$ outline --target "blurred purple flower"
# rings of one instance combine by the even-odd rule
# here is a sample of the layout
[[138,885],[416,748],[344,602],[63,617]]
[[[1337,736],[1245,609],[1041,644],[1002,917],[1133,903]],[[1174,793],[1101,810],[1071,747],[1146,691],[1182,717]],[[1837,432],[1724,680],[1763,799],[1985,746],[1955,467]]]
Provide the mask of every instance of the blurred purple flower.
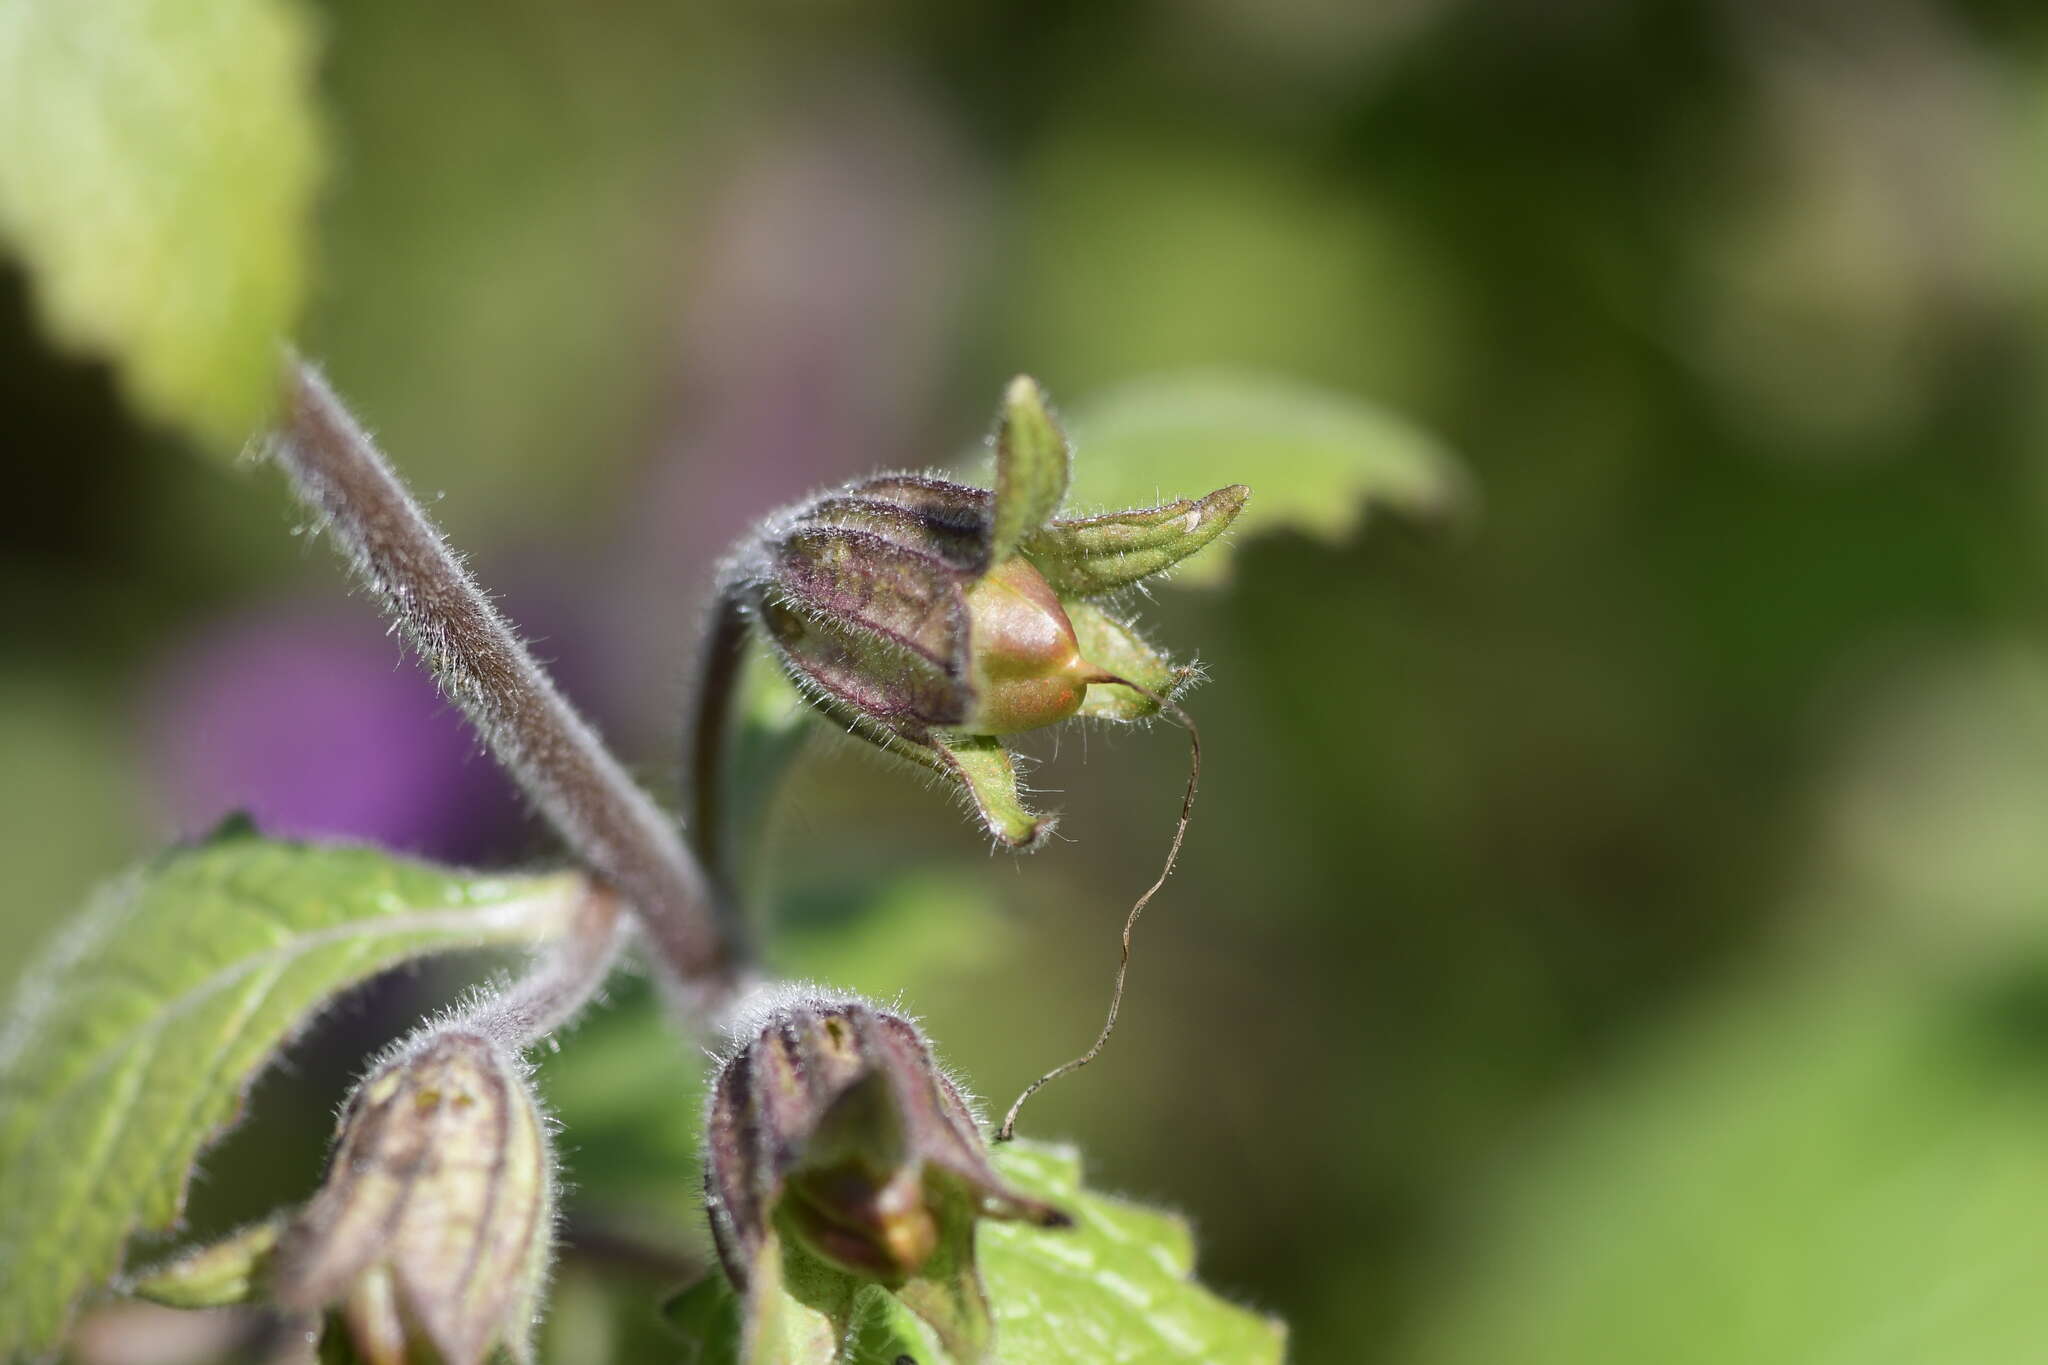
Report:
[[385,634],[368,603],[285,602],[247,611],[207,626],[179,646],[146,683],[142,721],[145,766],[158,812],[183,836],[201,833],[232,812],[245,811],[266,834],[361,841],[458,862],[485,862],[516,854],[531,836],[515,792],[400,641]]
[[856,67],[820,84],[811,100],[765,129],[748,131],[731,159],[736,171],[711,194],[708,225],[687,271],[661,433],[623,530],[618,567],[609,580],[614,640],[628,653],[621,672],[647,686],[640,711],[657,711],[673,727],[675,663],[697,622],[713,564],[755,520],[781,505],[868,469],[944,463],[956,451],[924,430],[960,346],[958,314],[976,267],[989,207],[977,168],[921,93],[882,72]]
[[[956,308],[974,273],[985,199],[975,168],[918,93],[873,72],[846,80],[751,143],[734,177],[719,189],[675,337],[677,378],[658,423],[662,434],[603,568],[586,562],[528,574],[540,600],[509,611],[574,699],[630,750],[676,741],[678,663],[713,561],[750,522],[775,506],[867,467],[929,464],[954,453],[922,433],[957,346]],[[511,788],[400,642],[384,635],[375,610],[363,600],[305,600],[254,609],[207,627],[180,646],[148,682],[142,719],[147,769],[157,812],[182,835],[201,833],[231,811],[246,810],[267,833],[360,840],[454,861],[487,862],[519,856],[539,835]]]

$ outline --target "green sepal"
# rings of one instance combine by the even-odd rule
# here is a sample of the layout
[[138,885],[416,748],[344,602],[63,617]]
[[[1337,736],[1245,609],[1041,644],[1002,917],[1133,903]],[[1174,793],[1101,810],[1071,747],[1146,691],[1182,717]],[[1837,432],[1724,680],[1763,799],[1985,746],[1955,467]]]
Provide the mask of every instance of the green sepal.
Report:
[[[1207,1292],[1193,1278],[1195,1243],[1185,1219],[1086,1190],[1075,1151],[1021,1140],[993,1154],[1001,1179],[1032,1197],[1054,1201],[1075,1214],[1076,1227],[1051,1234],[1024,1222],[979,1221],[975,1256],[996,1326],[991,1359],[1010,1365],[1067,1365],[1076,1360],[1199,1361],[1228,1365],[1280,1365],[1286,1354],[1285,1327]],[[841,1287],[819,1294],[801,1255],[791,1256],[779,1311],[758,1296],[749,1305],[756,1319],[777,1325],[772,1342],[757,1339],[756,1352],[772,1345],[783,1353],[746,1355],[741,1339],[747,1314],[725,1275],[716,1270],[667,1304],[665,1317],[682,1335],[681,1365],[898,1365],[905,1355],[922,1365],[963,1365],[964,1357],[942,1344],[930,1321],[917,1318],[905,1300],[930,1296],[868,1283],[846,1295]]]
[[[1157,694],[1170,697],[1194,679],[1195,669],[1176,665],[1141,638],[1131,627],[1090,602],[1075,600],[1064,605],[1084,657],[1103,670],[1139,684]],[[1142,720],[1159,713],[1158,703],[1130,688],[1109,683],[1091,683],[1078,714],[1085,717],[1123,722]]]
[[990,835],[1010,848],[1034,848],[1050,834],[1056,823],[1056,817],[1034,813],[1022,801],[1013,756],[1000,740],[991,736],[933,732],[931,740],[949,775],[962,785]]
[[1010,849],[1034,849],[1055,828],[1057,817],[1035,813],[1022,802],[1013,757],[997,737],[932,730],[921,739],[877,722],[830,696],[813,695],[817,710],[847,733],[957,784],[972,804],[977,818],[992,837]]
[[997,437],[995,481],[989,563],[994,564],[1010,557],[1058,511],[1069,484],[1070,452],[1066,439],[1047,409],[1043,392],[1032,378],[1020,375],[1008,387]]
[[1200,499],[1183,499],[1156,507],[1052,522],[1029,536],[1022,549],[1062,597],[1093,596],[1118,590],[1163,572],[1211,543],[1231,525],[1250,497],[1250,490],[1242,484],[1223,487]]
[[784,1295],[778,1284],[779,1305],[772,1309],[756,1295],[756,1320],[773,1325],[771,1330],[743,1340],[748,1311],[724,1275],[714,1270],[664,1304],[663,1317],[682,1337],[679,1365],[804,1365],[829,1360],[838,1365],[897,1365],[905,1358],[927,1363],[935,1360],[932,1336],[897,1298],[878,1286],[865,1286],[853,1295],[844,1325]]
[[985,1358],[994,1337],[994,1321],[975,1258],[976,1212],[974,1195],[956,1178],[927,1170],[927,1178],[940,1186],[939,1245],[919,1273],[896,1291],[896,1297],[928,1325],[954,1360],[965,1363],[980,1362]]
[[287,1220],[281,1215],[236,1231],[220,1241],[185,1252],[169,1262],[142,1273],[130,1287],[136,1296],[170,1307],[184,1309],[214,1308],[248,1302]]
[[740,1358],[742,1365],[794,1365],[801,1357],[801,1347],[788,1340],[784,1311],[785,1303],[782,1248],[778,1237],[771,1231],[764,1241],[749,1272],[749,1289],[741,1309]]
[[744,1301],[718,1269],[665,1304],[664,1317],[695,1345],[696,1354],[683,1357],[689,1365],[806,1365],[829,1360],[838,1365],[895,1365],[906,1356],[918,1361],[944,1360],[951,1365],[972,1365],[985,1360],[994,1335],[993,1318],[973,1258],[975,1210],[964,1191],[956,1194],[947,1214],[945,1238],[929,1265],[896,1291],[841,1271],[807,1252],[798,1240],[770,1233],[750,1267]]
[[785,1282],[783,1244],[771,1229],[748,1268],[749,1289],[743,1298],[721,1270],[715,1269],[667,1301],[661,1308],[663,1318],[686,1339],[681,1365],[805,1365],[809,1362],[842,1359],[838,1348],[841,1332],[831,1315],[807,1307]]

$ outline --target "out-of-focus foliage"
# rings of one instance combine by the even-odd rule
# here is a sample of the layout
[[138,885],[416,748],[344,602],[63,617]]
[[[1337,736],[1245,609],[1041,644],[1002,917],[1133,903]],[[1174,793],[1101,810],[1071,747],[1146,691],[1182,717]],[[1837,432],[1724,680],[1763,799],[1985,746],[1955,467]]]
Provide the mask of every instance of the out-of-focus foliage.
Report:
[[[1825,1227],[1760,1249],[1781,1280],[1860,1302],[1941,1239],[1907,1172],[1848,1232],[1856,1179],[1896,1153],[1988,1221],[1989,1179],[1943,1163],[2026,1132],[2023,977],[2043,917],[2048,535],[2048,12],[1999,0],[1483,4],[1479,0],[807,8],[332,0],[319,85],[335,155],[305,336],[605,729],[657,784],[674,773],[683,663],[712,560],[762,512],[869,469],[943,463],[980,429],[1003,379],[1024,369],[1066,403],[1089,475],[1088,399],[1169,369],[1284,373],[1412,420],[1471,466],[1484,515],[1452,538],[1373,516],[1356,539],[1238,535],[1228,588],[1143,602],[1148,636],[1201,652],[1205,778],[1182,868],[1146,916],[1119,1038],[1098,1064],[1034,1100],[1026,1130],[1079,1141],[1099,1184],[1188,1209],[1208,1281],[1284,1317],[1298,1358],[1373,1361],[1480,1347],[1451,1318],[1527,1323],[1539,1243],[1589,1356],[1633,1340],[1647,1310],[1565,1295],[1641,1234],[1640,1304],[1675,1303],[1687,1263],[1650,1233],[1751,1236],[1781,1214],[1738,1189],[1688,1224],[1663,1180],[1715,1179],[1775,1132],[1809,1135],[1741,1170]],[[96,370],[51,345],[21,273],[0,277],[0,388],[19,482],[0,563],[0,744],[7,942],[37,939],[113,864],[218,817],[225,783],[323,833],[380,833],[402,792],[421,852],[512,862],[544,852],[425,690],[322,556],[302,553],[277,486],[168,459]],[[1184,756],[1175,736],[1080,727],[1043,740],[1029,777],[1065,838],[1026,861],[990,860],[917,778],[837,744],[800,763],[754,863],[763,913],[846,936],[803,969],[906,999],[955,1067],[1000,1100],[1093,1036],[1126,911],[1169,835]],[[625,1145],[675,1052],[653,1000],[627,989],[546,1064],[573,1179],[550,1359],[647,1358],[661,1295],[690,1277],[694,1080],[675,1062],[676,1125]],[[430,977],[382,983],[297,1048],[194,1194],[195,1237],[304,1194],[359,1059],[441,994]],[[1001,922],[993,951],[897,969],[858,926],[906,867],[932,867],[922,924]],[[1833,1331],[1825,1315],[1739,1284],[1786,1353]],[[1994,1283],[2026,1248],[1991,1238],[1953,1250],[1950,1283]],[[1686,1317],[1701,1358],[1741,1358],[1745,1317]],[[1276,461],[1219,475],[1266,499],[1289,489]],[[1691,1118],[1698,1141],[1667,1153],[1635,1141]]]
[[[1091,401],[1071,419],[1082,454],[1074,497],[1078,506],[1129,507],[1157,501],[1159,488],[1200,488],[1256,479],[1256,494],[1231,527],[1232,541],[1271,531],[1290,528],[1341,543],[1375,509],[1426,519],[1446,518],[1461,511],[1469,496],[1464,473],[1436,438],[1397,415],[1298,383],[1230,373],[1198,372],[1134,382]],[[1219,582],[1227,576],[1230,558],[1214,547],[1174,569],[1175,585]]]
[[2048,1308],[2035,1283],[2039,1229],[2048,1209],[2039,1144],[2048,1109],[2048,962],[2038,950],[1960,978],[1806,961],[1727,993],[1631,1060],[1626,1072],[1532,1150],[1484,1220],[1462,1280],[1424,1315],[1416,1362],[1597,1362],[1739,1360],[1774,1365],[1853,1357],[1994,1365],[2028,1358],[2048,1335]]
[[1647,1359],[1803,1362],[1844,1356],[1976,1362],[2023,1360],[2048,1336],[2048,1310],[2033,1285],[2039,1229],[2048,1207],[2038,1148],[2048,1113],[2048,925],[2040,914],[2044,858],[2024,819],[2048,787],[2048,675],[2037,650],[2006,647],[1893,680],[1853,728],[1829,777],[1817,855],[1771,957],[1633,1047],[1600,1088],[1549,1126],[1468,1212],[1447,1259],[1446,1287],[1424,1313],[1405,1361],[1629,1361]]
[[126,0],[80,5],[61,0],[7,0],[0,10],[0,236],[33,267],[36,296],[52,333],[70,347],[115,361],[140,409],[228,453],[241,448],[271,408],[278,345],[295,331],[307,283],[312,197],[320,163],[312,104],[313,44],[309,19],[295,0]]

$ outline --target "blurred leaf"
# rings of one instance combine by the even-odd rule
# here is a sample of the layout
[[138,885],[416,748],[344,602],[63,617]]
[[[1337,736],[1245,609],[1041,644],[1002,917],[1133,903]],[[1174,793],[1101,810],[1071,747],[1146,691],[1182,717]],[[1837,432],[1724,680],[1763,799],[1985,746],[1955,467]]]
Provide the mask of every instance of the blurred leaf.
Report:
[[564,1206],[571,1221],[589,1219],[611,1231],[668,1251],[710,1254],[702,1210],[702,1174],[698,1153],[706,1072],[710,1064],[701,1046],[683,1037],[645,977],[623,982],[611,990],[612,1000],[587,1014],[561,1042],[561,1051],[540,1053],[536,1086],[563,1129],[558,1153],[565,1179]]
[[1470,1269],[1426,1314],[1413,1360],[1445,1365],[1467,1362],[1744,1362],[1748,1365],[1887,1360],[1993,1365],[2032,1357],[2048,1337],[2048,1300],[2039,1285],[2041,1227],[2048,1221],[2048,965],[2035,955],[2017,971],[2003,963],[1991,978],[1934,985],[1924,969],[1861,971],[1821,964],[1723,999],[1598,1097],[1523,1169],[1481,1229]]
[[537,1326],[537,1340],[533,1358],[551,1365],[621,1365],[628,1362],[651,1362],[655,1365],[679,1365],[676,1338],[661,1314],[662,1303],[695,1276],[631,1263],[615,1256],[582,1256],[573,1242],[567,1247],[567,1258],[551,1277],[545,1316]]
[[827,919],[788,918],[778,928],[772,959],[793,979],[821,981],[887,1000],[943,977],[958,976],[990,966],[1014,947],[1018,928],[995,904],[984,868],[961,867],[946,871],[929,869],[909,871],[873,887]]
[[363,849],[276,843],[239,830],[171,854],[109,886],[34,968],[0,1039],[0,1265],[0,1357],[53,1345],[77,1297],[114,1273],[131,1231],[166,1228],[178,1218],[198,1151],[237,1115],[250,1083],[277,1048],[335,993],[401,961],[453,948],[535,943],[559,932],[577,899],[578,877],[473,877]]
[[[996,1358],[1006,1365],[1063,1365],[1076,1359],[1249,1365],[1283,1359],[1286,1333],[1279,1324],[1221,1300],[1192,1282],[1194,1240],[1183,1219],[1081,1189],[1079,1156],[1073,1149],[1020,1142],[996,1149],[995,1165],[1007,1181],[1076,1215],[1076,1228],[1054,1231],[985,1220],[977,1225],[977,1256],[997,1323]],[[895,1365],[906,1354],[922,1365],[942,1365],[947,1360],[926,1328],[891,1296],[872,1290],[860,1302],[851,1353],[834,1356],[834,1335],[826,1318],[789,1297],[783,1302],[782,1359],[796,1365],[851,1361],[855,1365]],[[738,1365],[739,1304],[723,1276],[715,1273],[677,1300],[670,1317],[693,1341],[683,1357],[694,1365]]]
[[[81,890],[99,880],[108,868],[126,865],[151,847],[140,832],[124,734],[106,690],[61,668],[0,670],[0,751],[9,780],[0,785],[0,830],[6,833],[7,933],[14,944],[37,942],[65,915]],[[17,950],[0,955],[0,1000],[10,1000],[26,962]]]
[[2001,640],[1864,671],[1839,710],[1840,746],[1817,800],[1818,866],[1827,878],[1813,898],[1837,910],[1858,929],[1927,966],[1943,958],[2000,950],[2041,920],[2043,886],[2048,884],[2048,846],[2040,838],[2040,814],[2048,802],[2048,650],[2022,640]]
[[293,331],[303,293],[310,207],[319,161],[311,98],[312,41],[305,16],[285,0],[6,0],[0,4],[0,232],[30,265],[47,324],[65,345],[114,360],[137,407],[226,451],[237,450],[263,423],[272,398],[278,344]]
[[[1204,120],[1130,120],[1120,100],[1105,108],[1084,96],[1058,98],[1047,107],[1052,119],[1022,168],[1010,221],[1018,242],[998,315],[1004,326],[999,352],[1029,358],[1055,393],[1075,393],[1146,374],[1214,364],[1301,375],[1437,408],[1466,396],[1470,261],[1445,254],[1454,234],[1378,175],[1330,174],[1333,165],[1297,143],[1241,128],[1237,137]],[[1197,493],[1228,479],[1175,491]]]
[[1426,517],[1449,517],[1467,504],[1470,490],[1461,468],[1435,438],[1398,416],[1357,399],[1284,380],[1220,372],[1192,372],[1131,383],[1085,404],[1071,418],[1077,477],[1075,506],[1138,507],[1157,505],[1164,495],[1239,483],[1251,485],[1251,499],[1234,521],[1234,535],[1177,568],[1176,582],[1206,584],[1227,577],[1232,541],[1287,527],[1337,542],[1354,532],[1370,507]]

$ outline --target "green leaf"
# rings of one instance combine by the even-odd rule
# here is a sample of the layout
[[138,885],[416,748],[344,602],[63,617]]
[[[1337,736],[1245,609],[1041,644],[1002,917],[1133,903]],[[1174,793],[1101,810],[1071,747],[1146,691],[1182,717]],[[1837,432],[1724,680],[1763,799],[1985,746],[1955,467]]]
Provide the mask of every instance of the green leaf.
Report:
[[1014,1223],[982,1222],[978,1252],[997,1321],[999,1358],[1008,1365],[1048,1365],[1072,1359],[1075,1341],[1101,1343],[1098,1358],[1132,1362],[1202,1361],[1215,1365],[1242,1365],[1283,1360],[1286,1329],[1280,1324],[1225,1301],[1193,1282],[1194,1239],[1185,1219],[1082,1189],[1079,1156],[1073,1148],[1018,1142],[998,1148],[995,1162],[1001,1174],[1021,1191],[1053,1203],[1077,1216],[1077,1228],[1049,1232]]
[[1022,930],[1016,917],[1004,911],[987,877],[985,862],[909,864],[897,874],[848,885],[844,870],[834,865],[815,871],[812,885],[780,885],[770,961],[789,979],[823,981],[883,1000],[904,993],[918,997],[921,986],[994,968],[1016,951]]
[[1656,1361],[1799,1365],[1819,1361],[1939,1361],[1946,1365],[1996,1365],[2037,1358],[2048,1335],[2048,1297],[2041,1288],[2041,1230],[2048,1225],[2048,955],[2036,942],[1953,975],[1921,957],[1879,967],[1839,960],[1859,945],[1835,935],[1817,953],[1717,998],[1594,1091],[1543,1142],[1508,1141],[1514,1173],[1464,1238],[1470,1261],[1450,1267],[1403,1360],[1437,1365],[1596,1365]]
[[0,1358],[55,1344],[78,1296],[113,1275],[131,1232],[167,1228],[179,1217],[195,1159],[206,1143],[237,1117],[249,1085],[268,1059],[333,994],[399,962],[454,948],[538,943],[563,932],[583,884],[576,874],[529,877],[465,875],[363,849],[277,843],[238,831],[169,855],[107,887],[35,967],[0,1040],[0,1265]]
[[[1468,484],[1461,468],[1436,439],[1413,424],[1362,400],[1288,381],[1223,372],[1163,376],[1118,388],[1078,408],[1070,420],[1076,454],[1076,502],[1110,508],[1151,507],[1175,492],[1247,483],[1254,493],[1235,525],[1238,540],[1289,528],[1336,542],[1352,534],[1369,508],[1379,507],[1417,517],[1443,517],[1457,512],[1468,503]],[[1187,561],[1175,581],[1207,585],[1227,577],[1230,541]]]
[[1161,506],[1058,521],[1043,528],[1026,541],[1025,552],[1063,598],[1092,596],[1113,592],[1170,569],[1216,539],[1237,519],[1251,491],[1240,483],[1219,489],[1200,499],[1184,498]]
[[62,344],[113,360],[136,407],[231,452],[262,426],[272,401],[279,343],[293,331],[304,293],[311,204],[319,163],[312,99],[313,40],[299,5],[277,0],[0,0],[0,235],[28,263],[46,323]]
[[1017,376],[1006,391],[1004,411],[998,431],[990,563],[999,563],[1013,554],[1022,542],[1057,513],[1069,483],[1069,446],[1045,405],[1044,394],[1029,376]]
[[[999,1365],[1065,1365],[1078,1359],[1113,1360],[1139,1365],[1198,1362],[1204,1365],[1262,1365],[1283,1360],[1286,1334],[1282,1325],[1224,1301],[1193,1282],[1194,1242],[1184,1219],[1081,1189],[1079,1158],[1071,1148],[1017,1142],[997,1149],[994,1163],[1007,1181],[1076,1215],[1077,1227],[1055,1231],[985,1220],[978,1224],[977,1257],[998,1326],[993,1360]],[[879,1289],[866,1290],[856,1304],[852,1350],[835,1356],[831,1327],[824,1315],[785,1295],[770,1353],[745,1359],[738,1345],[742,1314],[725,1277],[714,1273],[670,1305],[670,1319],[688,1340],[682,1359],[693,1365],[894,1365],[905,1354],[922,1365],[948,1365],[952,1360],[908,1308]]]

